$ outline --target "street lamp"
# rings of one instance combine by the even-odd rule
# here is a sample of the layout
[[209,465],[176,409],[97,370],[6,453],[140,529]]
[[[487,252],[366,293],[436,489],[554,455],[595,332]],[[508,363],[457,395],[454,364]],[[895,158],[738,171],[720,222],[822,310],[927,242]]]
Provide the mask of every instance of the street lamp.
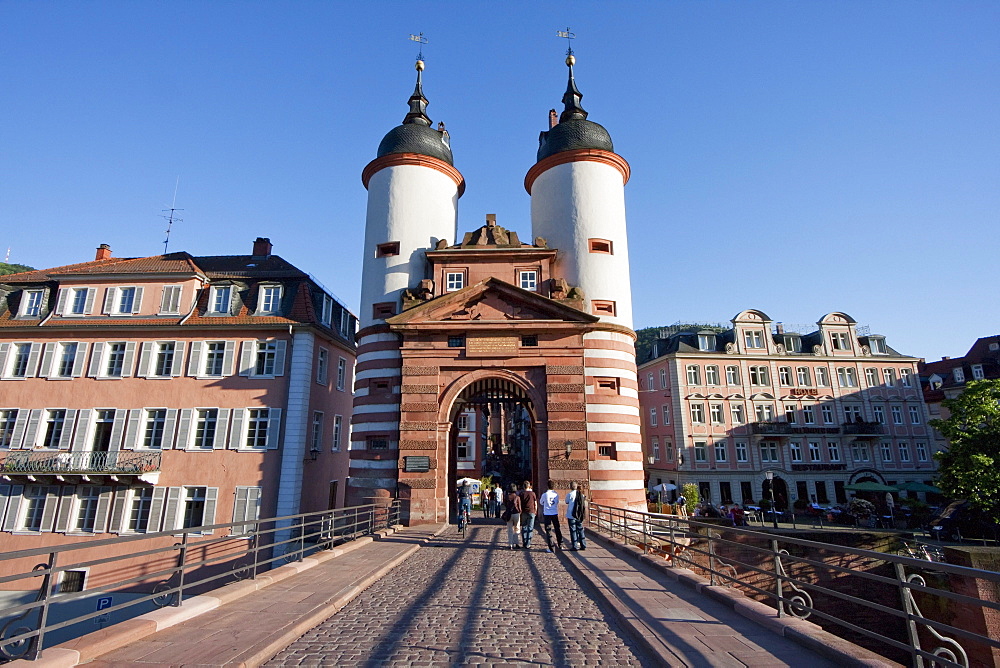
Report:
[[778,529],[777,514],[774,492],[774,472],[769,470],[765,472],[765,476],[769,483],[769,488],[771,500],[772,520],[774,529]]

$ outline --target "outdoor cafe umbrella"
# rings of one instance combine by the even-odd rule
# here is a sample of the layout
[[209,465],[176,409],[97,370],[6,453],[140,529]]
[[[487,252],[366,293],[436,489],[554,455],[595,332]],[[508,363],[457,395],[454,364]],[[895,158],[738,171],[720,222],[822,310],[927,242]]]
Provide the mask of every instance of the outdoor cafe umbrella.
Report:
[[659,492],[663,492],[675,490],[678,488],[675,484],[667,483],[662,483],[652,487],[652,491]]
[[845,490],[861,492],[896,492],[899,488],[894,486],[890,486],[872,481],[861,482],[843,486]]
[[903,491],[921,492],[939,494],[943,493],[941,489],[935,486],[926,484],[918,481],[907,482],[901,483],[896,486],[898,490]]

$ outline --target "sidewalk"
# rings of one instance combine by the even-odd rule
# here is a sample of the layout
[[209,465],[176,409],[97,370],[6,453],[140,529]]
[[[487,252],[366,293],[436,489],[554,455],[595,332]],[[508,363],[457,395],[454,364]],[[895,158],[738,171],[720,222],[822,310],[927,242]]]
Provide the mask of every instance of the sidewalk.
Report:
[[[151,625],[159,621],[156,632],[101,654],[101,637],[91,634],[46,651],[42,659],[25,665],[73,666],[79,661],[95,667],[128,666],[256,666],[262,663],[306,632],[338,611],[365,589],[414,553],[443,526],[431,525],[402,530],[314,564],[294,563],[281,568],[304,570],[245,595],[243,591],[234,591],[227,597],[226,587],[189,600],[180,608],[165,608],[150,614],[177,618],[179,613],[188,619],[164,629],[163,621],[138,618],[122,624]],[[229,587],[246,589],[254,583],[245,581]],[[79,659],[73,662],[70,654],[77,652]]]
[[659,569],[625,552],[624,548],[588,531],[588,548],[584,551],[562,552],[564,564],[575,569],[596,588],[614,610],[621,623],[631,629],[634,638],[642,643],[667,666],[768,666],[787,666],[816,668],[849,665],[897,665],[887,660],[881,661],[869,652],[827,634],[832,652],[819,653],[787,637],[786,626],[805,636],[810,635],[815,625],[799,620],[789,621],[779,620],[774,610],[748,599],[740,602],[742,609],[734,606],[734,592],[723,587],[710,587],[688,569]]

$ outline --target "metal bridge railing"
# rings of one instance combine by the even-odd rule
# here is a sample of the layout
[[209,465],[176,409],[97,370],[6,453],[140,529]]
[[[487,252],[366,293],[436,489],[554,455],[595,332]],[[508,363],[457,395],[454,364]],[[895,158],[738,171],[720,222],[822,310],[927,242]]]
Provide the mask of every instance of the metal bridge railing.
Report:
[[[735,587],[776,607],[779,617],[812,618],[836,635],[869,640],[865,644],[884,655],[908,656],[912,666],[970,667],[969,651],[974,648],[988,655],[1000,646],[1000,639],[948,624],[954,617],[940,613],[933,618],[922,613],[921,607],[940,612],[948,603],[986,609],[988,618],[1000,612],[1000,603],[952,590],[983,591],[983,586],[1000,593],[1000,573],[942,563],[936,560],[848,547],[746,528],[730,527],[672,516],[591,504],[588,523],[590,529],[669,560],[670,564],[707,572],[711,584]],[[859,617],[868,615],[877,623],[864,625]],[[953,586],[956,582],[973,583],[974,587]],[[890,635],[893,624],[903,632]],[[883,596],[873,595],[877,588]]]
[[[201,593],[237,580],[254,579],[271,568],[302,559],[305,555],[399,524],[401,507],[397,499],[388,505],[371,504],[327,511],[192,527],[174,530],[2,553],[0,563],[35,558],[44,559],[30,571],[0,576],[0,588],[38,591],[34,601],[3,609],[4,616],[15,615],[0,628],[0,661],[22,658],[31,660],[42,656],[46,634],[96,617],[150,602],[159,607],[180,606],[186,595]],[[136,599],[53,623],[48,620],[53,603],[60,604],[101,593],[125,592],[140,593]],[[101,584],[82,591],[61,593],[55,590],[63,572],[103,566]],[[126,544],[133,548],[111,556],[96,556]],[[231,530],[228,536],[203,535],[225,529]],[[164,545],[164,539],[175,539]]]

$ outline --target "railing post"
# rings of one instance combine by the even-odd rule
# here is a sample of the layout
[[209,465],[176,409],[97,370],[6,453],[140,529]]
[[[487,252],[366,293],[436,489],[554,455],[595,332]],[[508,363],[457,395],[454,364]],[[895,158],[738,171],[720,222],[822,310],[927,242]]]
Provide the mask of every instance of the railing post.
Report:
[[299,534],[299,548],[297,561],[302,561],[304,557],[305,543],[305,515],[299,518],[298,526]]
[[710,586],[714,586],[716,583],[716,578],[715,543],[713,530],[709,529],[707,532],[708,540],[708,553],[710,582]]
[[778,543],[777,538],[770,541],[774,563],[773,567],[776,580],[776,605],[779,617],[784,617],[785,614],[783,602],[781,566]]
[[644,554],[648,553],[648,547],[651,541],[651,533],[648,527],[648,517],[646,514],[642,514],[643,552]]
[[670,542],[669,552],[671,568],[677,566],[675,560],[676,536],[675,532],[676,520],[669,520]]
[[255,581],[256,577],[258,564],[259,542],[259,526],[254,525],[254,535],[252,541],[253,560],[251,574],[251,579]]
[[41,657],[44,643],[44,637],[49,608],[49,601],[51,596],[52,590],[54,571],[56,566],[57,552],[51,552],[48,567],[49,572],[43,577],[42,592],[43,590],[42,604],[40,612],[38,633],[33,642],[33,649],[30,653],[33,660]]
[[179,547],[178,565],[179,577],[178,591],[175,600],[176,601],[173,607],[180,607],[183,600],[183,591],[185,579],[185,569],[186,555],[189,533],[186,530],[182,535],[182,541]]
[[922,668],[924,664],[923,659],[918,652],[920,645],[918,629],[914,616],[915,611],[911,592],[907,585],[907,580],[903,564],[894,563],[895,573],[900,594],[903,610],[907,616],[906,623],[907,634],[914,666]]

